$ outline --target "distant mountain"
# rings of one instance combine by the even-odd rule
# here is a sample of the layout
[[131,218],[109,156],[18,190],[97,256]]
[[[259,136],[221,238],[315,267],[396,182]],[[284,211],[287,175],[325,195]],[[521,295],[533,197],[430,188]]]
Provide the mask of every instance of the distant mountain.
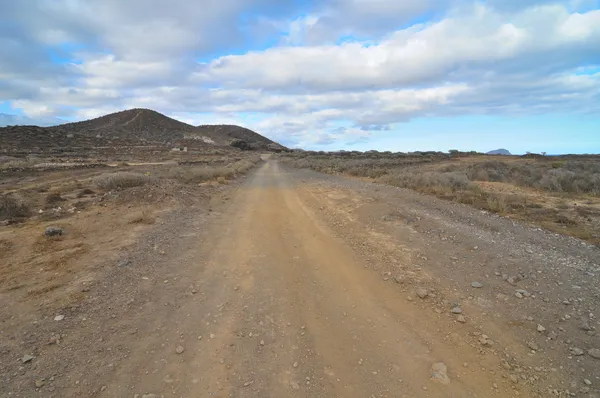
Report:
[[22,115],[16,115],[12,114],[0,113],[0,127],[10,126],[15,125],[22,125],[49,126],[53,126],[65,123],[64,120],[52,117],[33,118]]
[[83,147],[87,148],[110,147],[155,146],[170,148],[177,147],[204,148],[219,146],[234,146],[242,149],[279,150],[284,149],[276,143],[246,128],[231,125],[221,126],[204,126],[196,127],[168,117],[155,111],[146,109],[132,109],[110,114],[90,120],[49,127],[11,125],[10,127],[0,128],[0,151],[34,150],[39,151],[46,149],[56,150],[63,148]]
[[488,155],[511,155],[511,154],[508,150],[504,149],[496,149],[498,150],[493,150],[486,153]]

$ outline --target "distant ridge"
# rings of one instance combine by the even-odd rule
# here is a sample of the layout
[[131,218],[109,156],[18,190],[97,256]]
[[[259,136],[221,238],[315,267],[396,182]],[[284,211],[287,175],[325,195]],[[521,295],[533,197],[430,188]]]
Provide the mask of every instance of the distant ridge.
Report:
[[232,125],[206,125],[198,127],[173,119],[153,110],[136,108],[106,115],[93,119],[50,127],[28,126],[13,126],[0,128],[0,151],[6,152],[19,150],[28,151],[43,151],[49,149],[83,147],[88,148],[111,147],[155,146],[167,148],[180,147],[202,148],[234,146],[243,149],[268,150],[280,150],[285,148],[255,132],[243,127]]
[[506,149],[500,148],[502,149],[498,149],[490,151],[485,154],[489,155],[513,155]]

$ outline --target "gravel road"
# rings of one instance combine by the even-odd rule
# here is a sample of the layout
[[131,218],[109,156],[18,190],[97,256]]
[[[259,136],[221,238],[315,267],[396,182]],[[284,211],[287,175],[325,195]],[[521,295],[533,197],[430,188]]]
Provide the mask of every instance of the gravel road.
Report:
[[600,342],[597,334],[598,320],[600,250],[596,247],[463,206],[400,189],[285,167],[270,159],[243,183],[233,187],[207,208],[183,208],[169,214],[125,256],[127,261],[105,272],[102,279],[84,289],[84,303],[63,314],[65,319],[44,318],[32,323],[17,337],[10,332],[19,319],[2,319],[0,336],[10,342],[0,345],[1,396],[12,397],[393,397],[497,397],[600,396]]

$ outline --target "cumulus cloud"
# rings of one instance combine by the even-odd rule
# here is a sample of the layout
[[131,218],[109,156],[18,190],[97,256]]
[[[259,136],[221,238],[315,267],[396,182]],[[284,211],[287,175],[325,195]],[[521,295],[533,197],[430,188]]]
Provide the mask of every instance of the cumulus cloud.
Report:
[[481,114],[506,115],[563,112],[594,113],[600,108],[600,12],[587,0],[562,1],[471,1],[327,0],[299,15],[298,3],[273,0],[172,1],[118,0],[32,0],[0,3],[0,96],[32,117],[55,116],[82,119],[129,107],[150,107],[196,124],[213,122],[239,122],[288,144],[316,146],[332,143],[356,143],[415,117]]

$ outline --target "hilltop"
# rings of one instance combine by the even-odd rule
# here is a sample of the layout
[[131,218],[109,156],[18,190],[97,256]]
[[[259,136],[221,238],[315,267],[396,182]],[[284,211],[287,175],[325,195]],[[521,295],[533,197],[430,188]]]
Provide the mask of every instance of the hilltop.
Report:
[[12,126],[0,128],[0,151],[7,153],[22,152],[54,152],[77,148],[88,149],[110,147],[154,147],[168,149],[175,147],[203,148],[232,146],[244,149],[277,150],[284,149],[276,143],[249,129],[235,125],[217,126],[205,125],[197,127],[171,118],[150,109],[131,109],[110,114],[84,121],[64,124],[51,127],[27,126]]

